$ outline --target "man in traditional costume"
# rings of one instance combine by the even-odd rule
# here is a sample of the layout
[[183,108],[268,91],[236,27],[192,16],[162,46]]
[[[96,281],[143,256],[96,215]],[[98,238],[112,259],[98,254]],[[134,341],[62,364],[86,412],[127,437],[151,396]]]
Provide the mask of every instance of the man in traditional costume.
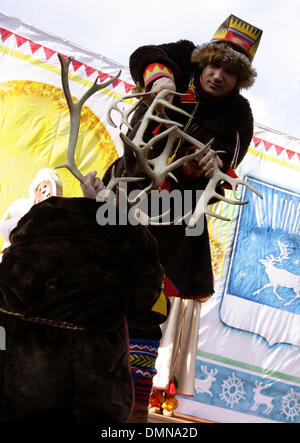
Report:
[[[240,93],[240,89],[247,89],[253,85],[256,75],[252,62],[261,38],[262,31],[231,14],[216,32],[211,41],[200,46],[186,40],[160,45],[149,45],[138,48],[130,57],[130,69],[132,77],[136,84],[135,92],[151,91],[154,98],[163,88],[186,94],[182,96],[174,96],[173,104],[193,115],[191,119],[170,109],[166,110],[168,117],[182,124],[185,132],[205,144],[214,139],[211,149],[207,154],[185,164],[173,172],[177,180],[168,177],[160,189],[196,190],[205,188],[212,173],[213,151],[218,150],[226,151],[218,157],[218,166],[227,174],[235,176],[234,170],[245,156],[253,135],[253,117],[249,103]],[[190,396],[194,396],[195,355],[197,351],[201,304],[213,294],[214,287],[208,231],[205,220],[204,232],[198,236],[185,236],[185,225],[175,226],[148,227],[150,231],[158,241],[160,261],[166,273],[165,284],[165,293],[171,297],[172,309],[168,320],[163,326],[163,339],[159,328],[146,333],[132,329],[129,331],[132,341],[139,340],[139,345],[147,345],[148,340],[161,340],[156,367],[157,374],[154,378],[154,386],[170,394],[178,393]],[[142,176],[132,149],[125,144],[123,156],[114,162],[116,176]],[[136,109],[131,122],[132,128],[126,133],[130,140],[134,137],[147,110],[147,103],[143,103]],[[175,161],[196,149],[185,142],[179,143],[169,161]],[[147,130],[148,139],[164,130],[164,126],[153,122]],[[141,421],[147,421],[147,399],[145,395],[140,404]],[[154,148],[153,156],[157,157],[163,148],[159,141]],[[104,184],[110,180],[112,165],[103,178]],[[147,391],[151,385],[150,374],[147,374]],[[139,186],[145,188],[145,180]],[[171,413],[175,403],[169,408]],[[129,188],[136,187],[136,183]]]

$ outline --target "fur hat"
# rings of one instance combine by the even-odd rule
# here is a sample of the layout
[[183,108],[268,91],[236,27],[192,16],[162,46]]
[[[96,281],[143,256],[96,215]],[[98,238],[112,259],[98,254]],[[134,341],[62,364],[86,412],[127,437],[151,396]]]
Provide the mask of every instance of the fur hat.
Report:
[[238,78],[237,89],[246,89],[253,85],[257,75],[256,70],[252,67],[251,63],[258,47],[263,31],[258,28],[231,14],[216,31],[210,42],[198,47],[193,51],[191,61],[197,65],[201,70],[207,65],[212,63],[225,62],[231,63],[235,67]]
[[206,43],[194,49],[191,58],[192,63],[196,64],[201,71],[202,69],[209,64],[221,62],[227,62],[232,64],[236,70],[238,78],[237,87],[239,89],[246,89],[250,87],[254,84],[257,74],[256,69],[252,67],[250,59],[244,54],[232,48],[228,43],[222,42],[216,42],[214,43]]

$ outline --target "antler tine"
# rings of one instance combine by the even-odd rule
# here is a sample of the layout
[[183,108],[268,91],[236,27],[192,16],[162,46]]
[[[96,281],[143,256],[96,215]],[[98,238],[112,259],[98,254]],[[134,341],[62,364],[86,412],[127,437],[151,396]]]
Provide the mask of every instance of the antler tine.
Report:
[[116,177],[115,174],[115,164],[112,168],[111,177],[109,182],[106,187],[106,189],[111,190],[118,184],[121,182],[134,182],[146,179],[143,177]]
[[142,141],[138,144],[134,143],[135,138],[131,141],[125,134],[121,133],[120,137],[124,143],[128,144],[134,151],[137,155],[140,151],[147,154],[150,149],[159,141],[167,136],[173,132],[176,131],[177,127],[173,126],[167,129],[161,133],[158,134],[152,138],[149,142],[145,143]]
[[[231,185],[234,193],[234,197],[236,198],[236,193],[237,187],[239,184],[243,185],[247,187],[261,198],[263,198],[261,194],[249,183],[241,179],[237,178],[230,177],[230,176],[224,173],[217,167],[216,171],[216,177],[218,178],[218,182],[224,180],[222,181],[226,182]],[[225,153],[225,151],[221,151],[219,150],[214,152],[215,155]],[[249,202],[243,202],[246,204]]]
[[110,194],[117,185],[121,182],[133,182],[141,180],[144,180],[144,178],[132,177],[116,177],[115,174],[115,164],[112,168],[110,181],[109,182],[106,187],[99,192],[96,197],[97,201],[108,201]]
[[[117,128],[117,126],[112,119],[111,114],[111,113],[114,109],[116,111],[121,115],[121,119],[120,128],[124,123],[129,129],[133,129],[132,128],[129,122],[129,117],[143,100],[146,97],[148,97],[152,94],[149,92],[145,93],[139,93],[126,95],[112,102],[108,108],[107,115],[107,120],[109,124],[115,128]],[[134,98],[139,98],[135,104],[129,110],[125,111],[121,111],[118,107],[119,103],[123,102],[127,99],[131,99]]]
[[193,116],[187,112],[180,108],[174,105],[167,100],[165,100],[165,97],[172,94],[173,95],[183,96],[184,94],[175,91],[164,89],[159,92],[152,102],[138,131],[142,133],[144,132],[149,120],[153,120],[159,123],[161,123],[167,126],[174,126],[174,125],[179,127],[183,125],[175,121],[170,120],[164,110],[162,113],[162,109],[168,108],[172,110],[189,118],[193,118]]
[[121,73],[121,70],[119,70],[119,72],[112,78],[103,83],[98,84],[98,82],[99,76],[97,76],[91,88],[90,88],[85,92],[81,98],[77,103],[80,103],[82,108],[82,106],[87,99],[92,95],[99,90],[103,89],[111,84],[120,77]]
[[193,214],[189,221],[187,228],[189,229],[194,227],[201,215],[205,214],[210,215],[222,220],[230,221],[230,219],[222,216],[213,212],[208,209],[209,201],[213,198],[226,202],[230,204],[239,205],[244,205],[248,203],[247,201],[243,201],[233,200],[225,197],[216,192],[215,188],[219,182],[223,181],[229,183],[232,187],[234,191],[234,196],[238,184],[244,185],[261,198],[263,198],[261,194],[251,185],[245,181],[238,178],[233,178],[224,173],[218,168],[216,155],[225,151],[216,151],[214,153],[215,157],[213,166],[214,172],[208,183],[197,204]]
[[88,89],[78,101],[74,103],[71,95],[68,78],[69,66],[74,57],[70,57],[66,58],[61,55],[63,54],[57,54],[61,65],[61,74],[63,90],[66,98],[70,114],[70,127],[69,140],[67,152],[67,163],[54,167],[57,169],[65,167],[83,184],[84,177],[76,166],[75,159],[75,152],[80,126],[80,118],[82,107],[86,100],[97,91],[106,87],[117,79],[121,75],[121,70],[116,76],[101,84],[97,84],[98,76],[92,86],[92,87]]
[[246,201],[241,202],[236,200],[231,200],[233,199],[226,198],[217,193],[213,193],[209,199],[205,203],[205,210],[202,212],[206,214],[225,221],[230,221],[230,219],[214,212],[209,210],[208,209],[209,200],[212,198],[217,198],[217,199],[225,202],[230,204],[242,206],[248,203],[248,201],[244,202]]
[[63,89],[69,109],[71,109],[73,104],[73,101],[71,95],[69,86],[68,77],[69,66],[74,57],[70,57],[66,58],[62,55],[63,54],[57,53],[61,66],[61,73],[62,83]]
[[155,219],[161,218],[161,219],[170,211],[167,211],[159,217],[157,217],[149,218],[149,225],[154,226],[171,226],[175,225],[180,224],[187,218],[191,215],[192,211],[187,212],[184,216],[179,216],[175,219],[170,222],[156,222]]
[[[193,117],[192,115],[180,108],[172,104],[172,103],[165,99],[166,96],[171,95],[183,96],[187,94],[183,93],[180,93],[172,90],[164,89],[163,90],[159,92],[153,101],[150,107],[157,108],[159,104],[163,106],[161,106],[164,110],[164,108],[168,108],[187,117]],[[174,123],[170,121],[164,111],[164,113],[163,113],[167,120],[164,121],[165,124],[174,124]],[[177,124],[179,123],[175,122]]]
[[112,119],[111,114],[113,110],[117,111],[121,116],[120,129],[124,123],[129,129],[132,129],[128,119],[130,114],[135,110],[140,102],[139,100],[132,108],[131,107],[128,111],[124,111],[122,112],[117,106],[118,104],[123,101],[123,97],[111,104],[107,113],[107,120],[109,124],[115,128],[117,128],[117,126]]
[[150,217],[138,208],[135,212],[135,218],[143,224],[149,226],[167,226],[180,224],[189,216],[190,216],[192,211],[190,211],[186,214],[183,216],[179,216],[175,219],[170,222],[160,222],[164,217],[170,213],[170,209],[169,209],[162,214],[158,216],[152,217]]
[[167,174],[168,174],[173,170],[177,168],[182,165],[182,164],[192,160],[199,156],[201,154],[208,152],[211,147],[212,143],[213,145],[214,140],[213,138],[205,145],[196,139],[180,131],[180,138],[182,138],[189,142],[194,146],[198,148],[194,153],[186,155],[181,158],[178,159],[172,163],[166,168]]

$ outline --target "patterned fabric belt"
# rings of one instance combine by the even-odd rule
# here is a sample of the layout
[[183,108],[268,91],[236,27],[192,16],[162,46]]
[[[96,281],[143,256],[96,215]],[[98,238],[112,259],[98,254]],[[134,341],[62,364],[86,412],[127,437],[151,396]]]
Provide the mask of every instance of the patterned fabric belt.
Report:
[[76,325],[72,323],[60,321],[50,320],[38,317],[30,316],[25,316],[21,314],[14,312],[7,311],[1,308],[0,309],[0,314],[8,315],[13,316],[19,318],[24,321],[49,326],[65,329],[72,330],[82,331],[87,329]]

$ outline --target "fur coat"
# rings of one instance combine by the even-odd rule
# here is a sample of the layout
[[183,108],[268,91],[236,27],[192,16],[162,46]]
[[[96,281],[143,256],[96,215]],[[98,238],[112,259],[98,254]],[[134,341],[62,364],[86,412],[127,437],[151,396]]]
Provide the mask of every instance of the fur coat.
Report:
[[[208,143],[214,137],[212,149],[226,151],[220,156],[224,164],[223,171],[227,172],[233,159],[238,139],[240,143],[237,164],[241,162],[247,152],[253,133],[253,118],[249,103],[236,89],[226,97],[214,98],[203,91],[200,81],[200,76],[203,65],[198,63],[197,48],[192,42],[184,40],[174,43],[144,46],[137,49],[130,58],[130,66],[131,74],[139,89],[143,89],[144,83],[143,73],[148,65],[157,62],[166,66],[173,72],[177,92],[186,93],[193,78],[196,94],[194,102],[184,103],[181,97],[175,96],[172,103],[190,113],[196,108],[195,114],[188,129],[187,133],[203,143]],[[148,228],[158,241],[160,259],[167,275],[178,289],[180,296],[186,298],[205,298],[214,291],[209,240],[205,219],[202,235],[187,237],[185,233],[185,226],[153,227]],[[115,161],[116,175],[124,175],[140,177],[142,173],[131,148],[125,144],[123,156]],[[177,179],[178,183],[171,179],[171,189],[204,189],[209,181],[204,177],[192,178],[186,175],[182,166],[173,172]],[[134,113],[131,123],[132,128],[127,135],[132,140],[147,109],[146,104],[141,104]],[[172,110],[167,110],[170,119],[180,122],[184,127],[187,122],[187,118]],[[175,160],[185,155],[190,146],[185,141],[176,152]],[[152,123],[145,134],[145,140],[149,139],[158,124]],[[157,156],[164,147],[158,142],[153,151],[153,157]],[[111,166],[103,178],[105,184],[109,180],[111,172]],[[145,188],[146,180],[140,183],[140,187]],[[193,54],[196,62],[192,61]]]
[[[131,412],[133,398],[129,356],[127,324],[139,328],[152,328],[167,318],[151,310],[160,295],[163,276],[163,270],[159,262],[156,242],[147,229],[141,226],[99,226],[96,222],[96,212],[100,205],[93,200],[82,198],[63,198],[53,197],[33,207],[21,220],[10,236],[11,246],[7,249],[0,267],[0,325],[6,329],[6,350],[0,352],[0,422],[37,422],[53,423],[84,422],[103,423],[126,422]],[[53,320],[57,325],[45,324],[39,319]],[[56,327],[59,322],[67,322],[69,328]]]

